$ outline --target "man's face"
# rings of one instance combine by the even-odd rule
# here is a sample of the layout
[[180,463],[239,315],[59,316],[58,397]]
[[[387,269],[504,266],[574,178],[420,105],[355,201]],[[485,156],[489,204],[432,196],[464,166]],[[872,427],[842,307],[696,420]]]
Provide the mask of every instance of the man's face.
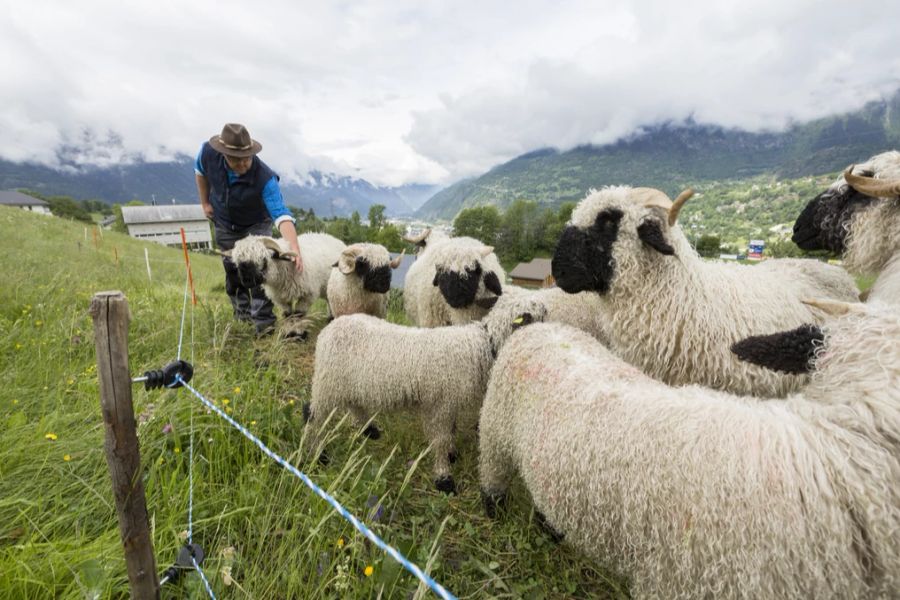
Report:
[[226,161],[230,169],[238,175],[243,175],[249,170],[252,164],[253,157],[245,157],[241,158],[225,155]]

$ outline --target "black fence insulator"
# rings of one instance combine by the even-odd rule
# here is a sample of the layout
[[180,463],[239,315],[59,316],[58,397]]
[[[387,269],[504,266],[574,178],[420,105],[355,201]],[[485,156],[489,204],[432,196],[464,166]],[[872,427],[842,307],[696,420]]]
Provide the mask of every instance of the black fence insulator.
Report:
[[148,390],[159,388],[164,386],[168,388],[177,388],[182,386],[182,381],[176,379],[180,374],[180,378],[184,383],[189,382],[193,374],[193,368],[191,364],[183,360],[176,360],[165,366],[162,370],[148,371],[144,373],[145,381],[145,389]]
[[201,547],[195,543],[189,544],[185,543],[180,549],[175,564],[170,567],[163,572],[159,579],[161,586],[167,583],[175,583],[185,571],[189,571],[194,569],[192,558],[196,560],[197,566],[201,565],[204,558],[204,553]]

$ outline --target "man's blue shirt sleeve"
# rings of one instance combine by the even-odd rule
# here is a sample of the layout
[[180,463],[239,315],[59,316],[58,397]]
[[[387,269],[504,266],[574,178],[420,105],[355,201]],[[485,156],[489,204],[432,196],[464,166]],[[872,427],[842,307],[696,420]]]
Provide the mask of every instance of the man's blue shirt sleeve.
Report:
[[265,186],[262,193],[264,202],[270,215],[274,220],[276,226],[285,220],[295,221],[291,212],[284,204],[283,197],[281,193],[278,178],[273,176]]

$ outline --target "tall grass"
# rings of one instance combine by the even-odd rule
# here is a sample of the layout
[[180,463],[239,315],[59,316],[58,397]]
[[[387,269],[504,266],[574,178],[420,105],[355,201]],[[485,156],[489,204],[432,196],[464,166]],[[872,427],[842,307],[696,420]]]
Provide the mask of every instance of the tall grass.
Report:
[[[83,225],[0,206],[0,242],[4,276],[0,291],[0,526],[0,598],[120,598],[129,591],[105,458],[89,303],[96,291],[118,289],[126,293],[132,315],[129,346],[132,373],[161,367],[177,355],[185,276],[180,252],[106,232],[96,247]],[[377,441],[368,440],[337,414],[327,444],[332,461],[325,467],[299,454],[302,431],[301,404],[308,399],[315,338],[304,344],[255,339],[250,328],[234,322],[223,290],[221,265],[214,256],[191,255],[199,304],[188,309],[182,355],[196,366],[192,385],[306,473],[387,541],[460,597],[532,598],[615,597],[626,595],[622,584],[564,546],[557,546],[536,526],[526,492],[519,488],[507,517],[495,522],[483,517],[477,485],[477,449],[473,421],[462,426],[461,460],[454,466],[460,494],[447,497],[431,488],[430,459],[416,419],[378,416],[385,434]],[[133,389],[153,543],[160,572],[173,562],[187,529],[189,446],[193,431],[193,537],[207,552],[204,570],[219,598],[387,598],[428,597],[415,579],[361,536],[302,484],[184,390],[145,390],[138,385]],[[188,573],[178,584],[164,587],[163,598],[205,597],[199,577]],[[314,333],[324,324],[324,303],[313,308]],[[394,296],[389,318],[402,323],[402,301]],[[153,280],[148,281],[143,248],[149,249]]]

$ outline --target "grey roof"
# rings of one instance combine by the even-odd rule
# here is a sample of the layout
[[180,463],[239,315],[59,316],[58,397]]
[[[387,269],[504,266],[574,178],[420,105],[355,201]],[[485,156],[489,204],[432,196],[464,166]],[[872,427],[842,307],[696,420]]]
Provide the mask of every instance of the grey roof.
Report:
[[17,191],[0,191],[0,205],[17,206],[50,206],[47,202],[19,192]]
[[124,223],[129,224],[194,221],[207,220],[202,208],[199,204],[143,206],[122,206],[122,212]]
[[551,275],[551,259],[543,258],[535,258],[528,263],[520,263],[508,274],[512,278],[534,280],[542,281]]

